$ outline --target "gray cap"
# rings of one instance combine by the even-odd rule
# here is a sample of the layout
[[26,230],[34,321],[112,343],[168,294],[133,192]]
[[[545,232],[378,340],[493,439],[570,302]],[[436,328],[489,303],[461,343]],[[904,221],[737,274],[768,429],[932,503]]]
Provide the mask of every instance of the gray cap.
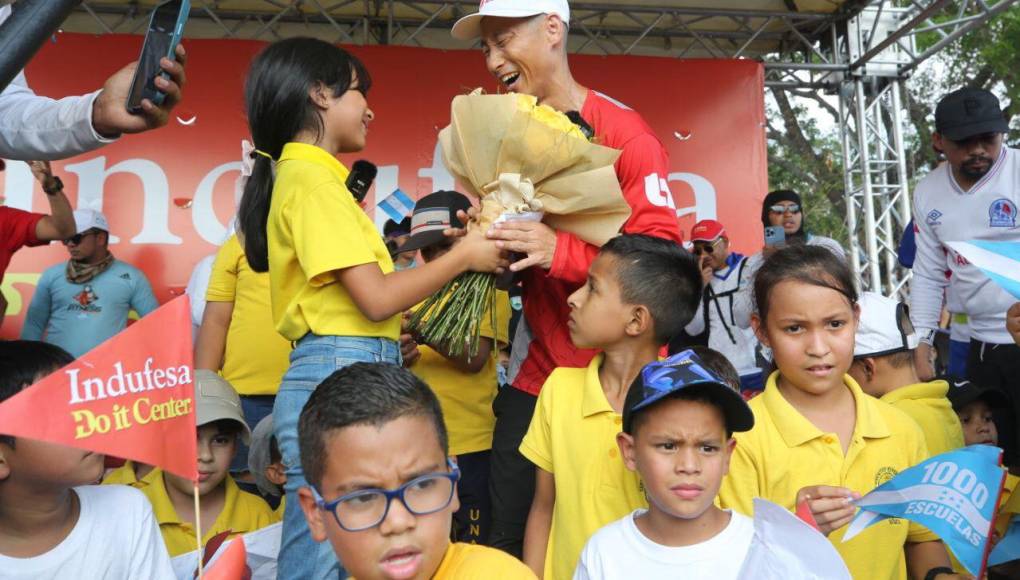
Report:
[[234,420],[242,425],[241,439],[250,446],[251,432],[244,418],[239,396],[232,385],[215,372],[205,369],[196,369],[195,374],[196,425],[200,426],[221,420]]
[[280,496],[284,495],[283,489],[268,479],[265,474],[266,468],[272,463],[271,452],[271,442],[274,432],[272,415],[268,415],[257,424],[252,434],[251,443],[249,448],[248,463],[249,470],[252,475],[259,490],[265,495]]

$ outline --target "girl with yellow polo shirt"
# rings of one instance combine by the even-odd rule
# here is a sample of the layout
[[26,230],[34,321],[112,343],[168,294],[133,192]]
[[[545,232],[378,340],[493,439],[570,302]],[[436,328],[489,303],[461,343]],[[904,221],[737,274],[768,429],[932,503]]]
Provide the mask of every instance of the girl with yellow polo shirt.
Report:
[[859,316],[858,297],[847,264],[823,247],[803,245],[785,248],[768,257],[755,277],[754,290],[757,311],[751,321],[760,342],[771,348],[777,370],[769,378],[764,392],[749,402],[755,416],[755,428],[735,435],[737,445],[719,495],[721,505],[752,516],[754,497],[767,499],[793,510],[801,501],[807,501],[818,525],[841,554],[854,578],[906,580],[908,566],[915,578],[953,578],[946,549],[934,534],[912,522],[893,518],[874,525],[846,543],[841,540],[856,510],[849,502],[928,457],[923,436],[917,424],[904,413],[868,395],[846,374],[852,363],[856,328]]
[[317,545],[310,536],[295,493],[306,484],[300,462],[297,427],[301,409],[317,385],[336,370],[358,361],[399,363],[400,314],[466,271],[495,271],[507,265],[496,246],[479,232],[471,232],[446,255],[418,268],[395,272],[387,248],[369,216],[364,213],[345,185],[349,171],[335,158],[338,153],[354,153],[364,148],[369,125],[375,116],[365,100],[371,81],[365,66],[351,54],[326,42],[308,38],[291,38],[269,45],[252,62],[246,85],[246,102],[249,125],[257,153],[238,213],[244,238],[245,256],[254,272],[269,271],[273,317],[276,330],[295,345],[273,409],[276,436],[287,469],[286,506],[279,564],[280,578],[337,578],[339,566],[328,544]]

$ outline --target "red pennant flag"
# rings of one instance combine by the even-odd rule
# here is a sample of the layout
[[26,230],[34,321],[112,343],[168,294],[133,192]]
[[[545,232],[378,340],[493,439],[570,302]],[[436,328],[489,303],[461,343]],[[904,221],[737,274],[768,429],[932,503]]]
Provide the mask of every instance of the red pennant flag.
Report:
[[234,539],[213,565],[204,574],[205,580],[247,580],[251,578],[251,572],[246,563],[246,549],[243,537]]
[[117,456],[153,465],[186,478],[197,480],[197,453],[191,329],[188,297],[182,296],[166,304],[68,365],[0,404],[0,433],[45,441]]
[[820,528],[814,517],[808,502],[808,500],[804,500],[796,505],[795,515],[816,530],[820,532]]

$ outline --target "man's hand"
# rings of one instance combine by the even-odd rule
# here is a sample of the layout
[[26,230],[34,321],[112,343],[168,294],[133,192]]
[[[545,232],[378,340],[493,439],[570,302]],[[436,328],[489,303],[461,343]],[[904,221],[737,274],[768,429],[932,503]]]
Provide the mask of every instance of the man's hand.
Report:
[[28,164],[35,179],[42,185],[44,189],[48,186],[55,185],[49,161],[29,161]]
[[160,76],[155,79],[155,86],[166,95],[162,105],[157,106],[148,99],[142,100],[142,114],[138,115],[127,112],[126,103],[131,87],[131,82],[138,64],[135,62],[127,65],[108,79],[93,104],[92,124],[97,133],[105,137],[115,137],[121,134],[137,133],[161,127],[168,122],[170,112],[180,101],[186,80],[184,67],[187,59],[183,46],[178,45],[176,49],[176,62],[164,57],[160,62],[161,69],[170,75],[170,79],[165,79]]
[[935,378],[934,357],[934,351],[932,345],[921,342],[915,350],[914,354],[916,370],[919,378],[924,382],[930,381]]
[[1006,325],[1008,331],[1017,345],[1020,345],[1020,301],[1011,306],[1007,312]]
[[497,247],[514,253],[527,254],[525,258],[510,265],[510,271],[517,272],[533,266],[538,266],[546,270],[551,268],[556,247],[557,239],[556,232],[548,226],[540,222],[514,221],[507,221],[496,224],[487,232],[487,236],[491,239],[497,240]]
[[855,499],[859,499],[862,495],[846,488],[829,486],[810,486],[801,489],[798,493],[796,499],[796,506],[806,500],[820,531],[827,536],[834,531],[848,524],[853,518],[857,508],[850,502]]
[[713,279],[714,271],[709,262],[710,261],[710,257],[706,255],[702,255],[699,261],[699,265],[701,270],[703,285],[708,286]]

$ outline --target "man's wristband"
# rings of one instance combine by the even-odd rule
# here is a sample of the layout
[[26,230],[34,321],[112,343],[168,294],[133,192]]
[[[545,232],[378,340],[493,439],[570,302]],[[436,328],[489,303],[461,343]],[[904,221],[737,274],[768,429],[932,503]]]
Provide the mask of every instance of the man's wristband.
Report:
[[932,346],[934,343],[935,337],[937,330],[935,329],[918,329],[917,331],[920,342]]
[[44,182],[43,186],[43,190],[45,194],[51,196],[63,191],[64,186],[61,179],[57,176],[52,176],[52,180],[53,184],[48,188]]
[[943,574],[947,574],[951,575],[956,573],[952,568],[943,566],[930,569],[925,576],[923,580],[934,580],[939,575]]

